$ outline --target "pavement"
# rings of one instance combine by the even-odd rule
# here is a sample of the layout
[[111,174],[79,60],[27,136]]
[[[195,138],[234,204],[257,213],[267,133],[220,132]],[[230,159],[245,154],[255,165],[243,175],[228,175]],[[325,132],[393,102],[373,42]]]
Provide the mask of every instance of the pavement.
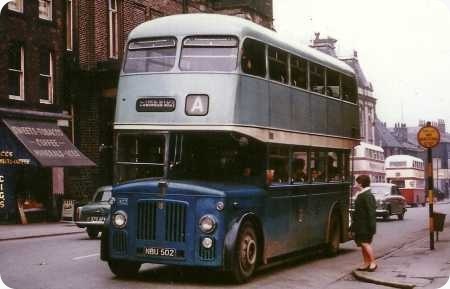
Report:
[[448,282],[446,288],[450,288],[450,224],[447,222],[443,232],[439,232],[438,241],[435,234],[435,243],[434,250],[430,250],[430,240],[429,236],[404,245],[404,246],[377,259],[378,269],[374,272],[353,271],[352,274],[357,280],[383,286],[373,288],[412,288],[435,289],[443,287]]
[[[388,288],[412,288],[433,289],[442,288],[448,281],[449,283],[445,288],[450,288],[450,221],[446,223],[444,231],[439,233],[438,241],[435,237],[435,249],[430,251],[430,244],[429,237],[423,238],[407,244],[381,257],[377,258],[378,269],[374,272],[369,272],[355,271],[351,272],[345,277],[332,284],[328,289],[335,288],[356,288],[371,288],[375,289]],[[78,228],[76,225],[70,222],[61,222],[59,223],[45,223],[22,225],[0,225],[0,241],[35,238],[73,234],[80,234],[85,233],[85,229]],[[355,281],[359,281],[359,285],[355,284]]]
[[0,241],[13,240],[44,237],[63,235],[74,234],[78,234],[85,233],[85,229],[79,228],[72,222],[58,222],[54,223],[38,223],[23,225],[19,224],[9,225],[0,225]]

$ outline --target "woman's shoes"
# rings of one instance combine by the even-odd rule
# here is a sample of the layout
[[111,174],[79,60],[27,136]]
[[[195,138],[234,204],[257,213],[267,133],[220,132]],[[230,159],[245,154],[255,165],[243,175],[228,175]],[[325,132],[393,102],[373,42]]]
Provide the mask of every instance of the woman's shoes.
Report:
[[370,266],[370,264],[368,265],[363,267],[359,267],[355,270],[360,271],[368,271],[368,270]]
[[371,266],[372,264],[368,266],[367,271],[370,272],[374,272],[377,268],[378,267],[376,263],[374,266]]
[[369,265],[361,267],[359,267],[355,270],[360,271],[374,272],[377,268],[378,267],[377,264],[374,264],[372,267],[372,264],[369,264]]

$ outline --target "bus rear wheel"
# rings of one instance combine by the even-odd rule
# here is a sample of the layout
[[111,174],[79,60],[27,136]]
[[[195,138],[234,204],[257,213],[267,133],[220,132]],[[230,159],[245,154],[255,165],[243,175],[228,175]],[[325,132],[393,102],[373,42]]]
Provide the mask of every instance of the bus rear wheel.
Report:
[[140,268],[141,264],[137,262],[118,260],[109,260],[108,263],[110,269],[113,274],[120,278],[128,278],[136,276]]
[[340,246],[340,240],[341,224],[339,216],[337,213],[333,214],[330,223],[329,236],[328,241],[325,252],[327,256],[332,257],[336,256],[338,254]]
[[238,283],[244,283],[252,276],[256,269],[258,259],[259,245],[256,233],[254,227],[251,222],[247,221],[241,226],[239,234],[237,240],[235,252],[235,263],[233,267],[232,273],[234,281]]

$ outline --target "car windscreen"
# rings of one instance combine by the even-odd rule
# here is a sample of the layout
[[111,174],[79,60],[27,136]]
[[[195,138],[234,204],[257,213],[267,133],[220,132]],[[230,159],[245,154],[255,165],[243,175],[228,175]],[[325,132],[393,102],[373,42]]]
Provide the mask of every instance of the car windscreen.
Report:
[[124,66],[124,73],[160,72],[168,71],[174,68],[176,56],[176,38],[157,38],[155,39],[139,40],[133,41],[129,43]]
[[99,191],[96,196],[94,201],[97,202],[108,202],[111,197],[111,191],[107,190],[105,191]]
[[181,54],[180,65],[180,69],[184,71],[221,71],[226,72],[235,70],[237,66],[238,42],[237,38],[229,36],[224,37],[212,36],[192,36],[184,39]]

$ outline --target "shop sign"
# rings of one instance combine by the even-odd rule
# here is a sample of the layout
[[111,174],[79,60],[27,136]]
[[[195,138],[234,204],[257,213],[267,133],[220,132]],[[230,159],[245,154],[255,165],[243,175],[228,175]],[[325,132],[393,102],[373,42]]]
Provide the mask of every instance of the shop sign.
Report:
[[0,209],[4,209],[6,207],[6,203],[5,188],[6,187],[5,176],[1,175],[0,176]]
[[31,164],[31,160],[30,159],[22,158],[18,159],[17,157],[16,159],[13,151],[5,150],[0,150],[0,165],[29,165]]
[[66,199],[63,201],[62,212],[62,217],[63,219],[70,218],[68,219],[73,219],[74,214],[74,210],[75,200]]

